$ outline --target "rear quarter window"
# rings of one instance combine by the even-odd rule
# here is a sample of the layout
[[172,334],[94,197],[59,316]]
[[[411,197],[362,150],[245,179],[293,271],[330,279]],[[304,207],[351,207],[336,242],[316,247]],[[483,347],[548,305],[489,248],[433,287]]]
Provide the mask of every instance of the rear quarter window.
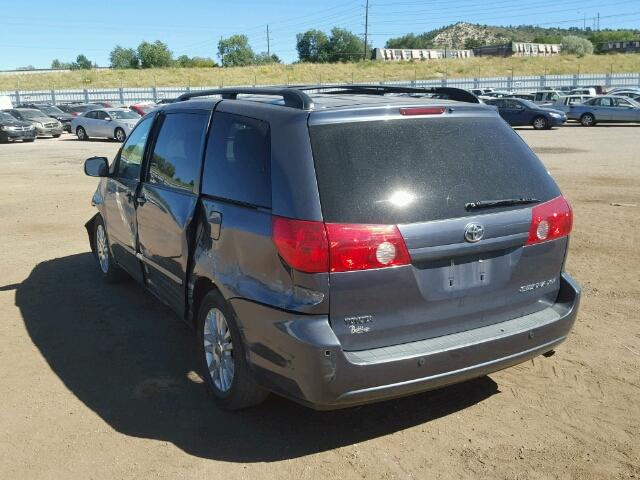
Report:
[[206,152],[202,184],[202,193],[218,198],[267,208],[271,208],[271,181],[270,136],[269,124],[263,121],[238,115],[218,112],[214,114]]

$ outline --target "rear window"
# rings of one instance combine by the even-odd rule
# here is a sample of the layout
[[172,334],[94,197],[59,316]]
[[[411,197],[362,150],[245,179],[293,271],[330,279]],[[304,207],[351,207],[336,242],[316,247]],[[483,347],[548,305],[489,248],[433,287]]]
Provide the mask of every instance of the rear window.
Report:
[[530,197],[545,201],[560,195],[558,188],[542,164],[522,140],[500,118],[462,118],[449,117],[331,124],[310,126],[310,132],[323,214],[326,222],[390,224],[411,223],[461,217],[522,207],[508,207],[468,212],[465,203],[483,200]]

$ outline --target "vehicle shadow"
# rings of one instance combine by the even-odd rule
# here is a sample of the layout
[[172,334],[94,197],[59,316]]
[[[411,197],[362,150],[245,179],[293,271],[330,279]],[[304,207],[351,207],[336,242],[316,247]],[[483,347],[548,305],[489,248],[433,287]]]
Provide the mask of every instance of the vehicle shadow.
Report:
[[263,405],[231,414],[217,409],[209,397],[201,380],[192,370],[196,364],[193,335],[188,326],[132,281],[117,285],[106,285],[100,280],[91,253],[82,253],[39,263],[21,284],[9,286],[16,289],[15,301],[20,310],[31,338],[52,369],[74,395],[118,432],[137,437],[168,441],[192,455],[216,460],[240,462],[267,462],[298,457],[363,441],[427,422],[463,409],[482,401],[499,392],[496,383],[486,376],[466,383],[407,398],[366,406],[330,412],[317,412],[272,395]]

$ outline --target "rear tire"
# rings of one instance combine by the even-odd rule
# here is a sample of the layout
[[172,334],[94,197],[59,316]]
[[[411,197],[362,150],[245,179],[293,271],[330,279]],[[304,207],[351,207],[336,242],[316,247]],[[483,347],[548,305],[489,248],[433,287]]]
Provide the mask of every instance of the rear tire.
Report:
[[76,132],[76,134],[79,140],[84,141],[88,140],[89,138],[84,128],[80,126],[81,127],[77,127]]
[[57,138],[61,137],[61,134],[57,134],[53,135],[53,138]]
[[582,125],[587,127],[595,125],[596,123],[595,117],[590,113],[584,113],[580,118],[580,122]]
[[33,139],[25,139],[22,141],[30,143],[35,141],[35,138],[31,138]]
[[537,130],[544,130],[549,128],[549,124],[546,118],[541,116],[535,117],[532,123],[533,128]]
[[114,137],[118,142],[123,143],[126,139],[126,135],[123,129],[121,128],[116,128],[114,132]]
[[262,403],[269,393],[255,382],[246,360],[246,350],[238,327],[236,318],[234,313],[228,304],[217,290],[211,290],[203,298],[198,309],[197,326],[197,345],[201,375],[208,386],[208,390],[219,407],[230,411],[242,409]]
[[126,274],[115,262],[111,254],[106,229],[101,216],[97,216],[94,222],[93,248],[92,249],[99,269],[105,282],[110,283],[118,283],[122,281],[126,278]]

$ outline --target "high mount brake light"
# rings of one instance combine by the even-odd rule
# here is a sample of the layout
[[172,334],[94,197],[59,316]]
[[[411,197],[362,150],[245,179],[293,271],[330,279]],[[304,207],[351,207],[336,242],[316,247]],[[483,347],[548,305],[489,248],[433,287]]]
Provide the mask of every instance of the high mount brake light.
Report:
[[530,245],[544,242],[567,236],[570,234],[572,228],[573,214],[570,206],[563,196],[559,196],[547,202],[537,205],[532,208],[532,220],[526,245]]
[[399,110],[401,115],[407,116],[428,115],[436,115],[443,114],[447,108],[444,107],[404,107]]
[[410,264],[410,257],[402,236],[396,225],[339,224],[296,220],[279,217],[273,217],[273,239],[280,255],[288,265],[297,270],[310,273],[331,272],[340,272],[381,268]]

